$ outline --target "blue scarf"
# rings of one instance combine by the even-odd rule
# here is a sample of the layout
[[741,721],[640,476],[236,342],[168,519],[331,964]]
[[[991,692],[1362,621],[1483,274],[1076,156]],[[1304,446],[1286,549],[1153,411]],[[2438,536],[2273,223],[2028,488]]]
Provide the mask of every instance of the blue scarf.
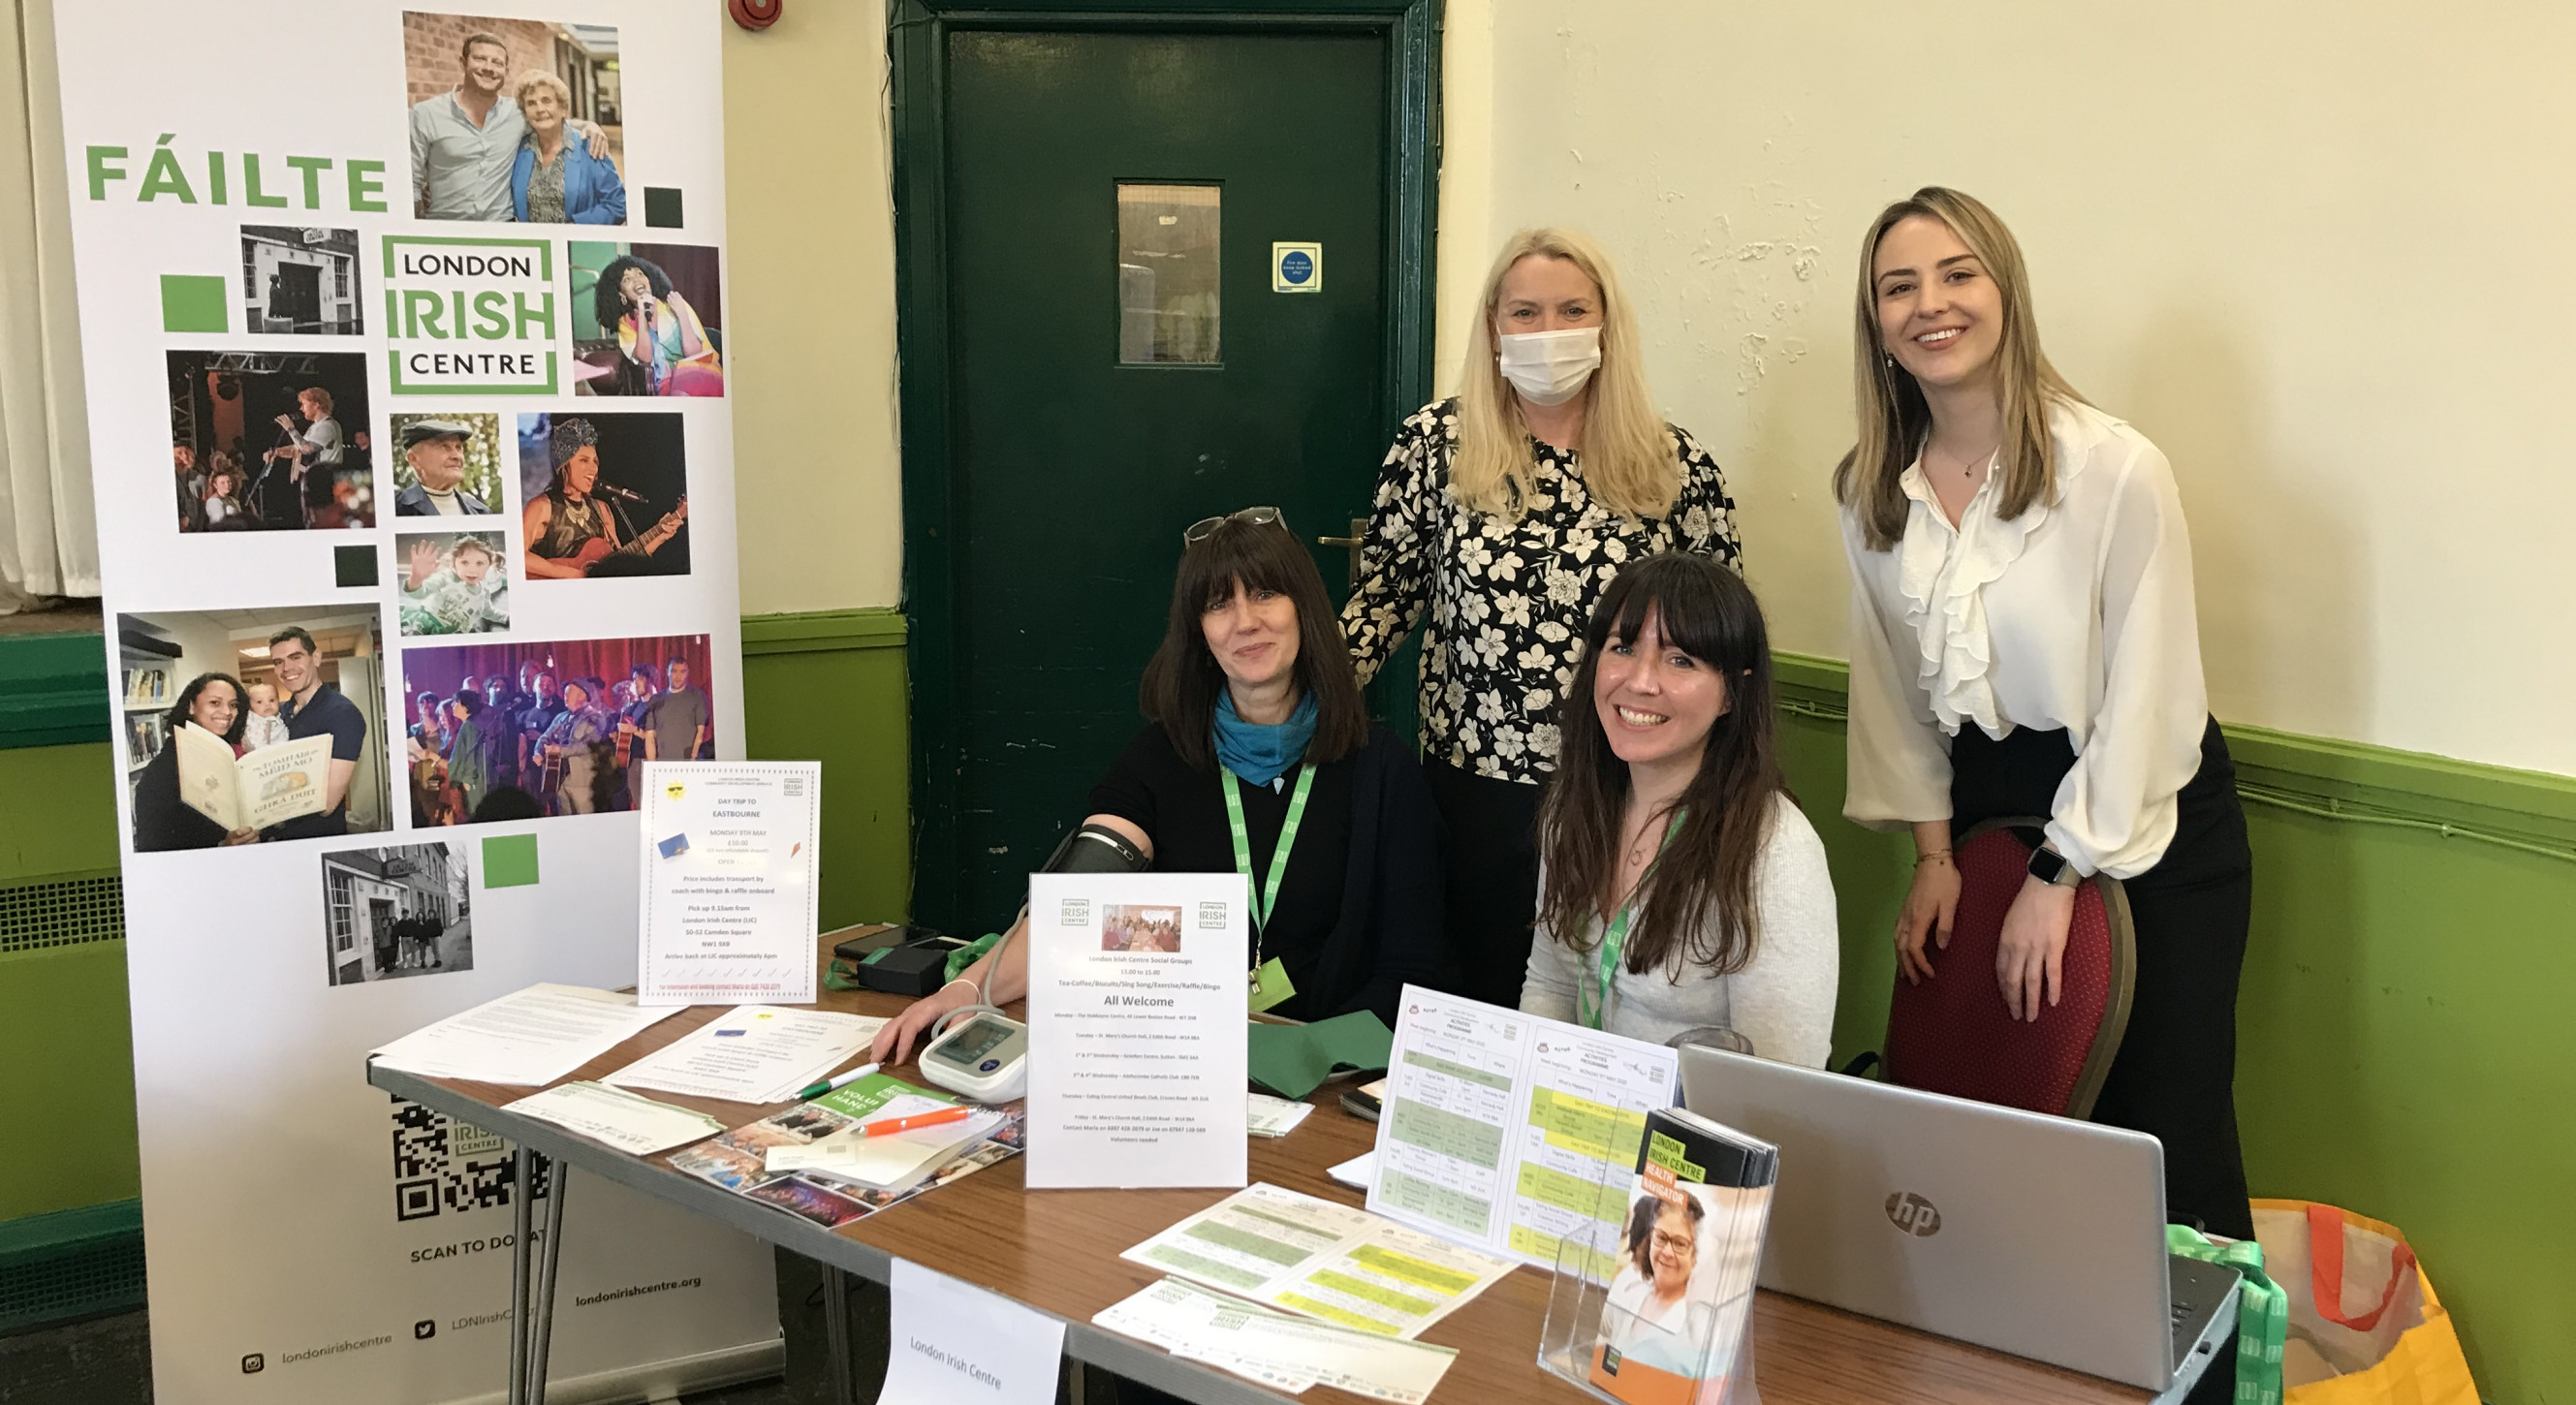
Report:
[[1219,760],[1229,770],[1251,784],[1267,786],[1302,760],[1317,723],[1318,705],[1311,692],[1304,696],[1285,723],[1268,725],[1250,723],[1238,718],[1228,690],[1220,689],[1214,721],[1214,737]]

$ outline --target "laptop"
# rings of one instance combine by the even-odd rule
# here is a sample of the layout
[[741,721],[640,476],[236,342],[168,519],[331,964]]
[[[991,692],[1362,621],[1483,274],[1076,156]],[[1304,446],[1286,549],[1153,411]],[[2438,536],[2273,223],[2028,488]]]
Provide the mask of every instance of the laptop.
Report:
[[1768,1289],[2180,1398],[2216,1355],[2237,1281],[2233,1270],[2167,1253],[2161,1144],[2146,1134],[1914,1090],[1688,1045],[1679,1052],[1686,1109],[1778,1145],[1781,1159],[1759,1282]]

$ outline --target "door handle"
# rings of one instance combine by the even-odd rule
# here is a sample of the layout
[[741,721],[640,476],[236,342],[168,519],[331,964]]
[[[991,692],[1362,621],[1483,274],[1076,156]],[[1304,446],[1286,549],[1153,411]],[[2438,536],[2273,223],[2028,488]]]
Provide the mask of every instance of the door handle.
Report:
[[1360,583],[1362,550],[1368,518],[1351,518],[1349,522],[1349,537],[1322,536],[1316,539],[1319,545],[1344,547],[1349,551],[1349,587],[1355,590]]

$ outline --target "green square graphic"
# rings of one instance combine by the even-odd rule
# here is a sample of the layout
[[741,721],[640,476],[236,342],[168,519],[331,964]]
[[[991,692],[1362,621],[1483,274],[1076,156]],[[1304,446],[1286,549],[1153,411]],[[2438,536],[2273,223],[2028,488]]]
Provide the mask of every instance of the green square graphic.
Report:
[[679,228],[683,226],[683,193],[679,188],[647,187],[645,191],[645,225],[656,228]]
[[537,837],[532,834],[487,837],[483,841],[484,888],[489,889],[539,884],[538,852]]
[[379,584],[377,550],[373,545],[343,545],[335,548],[335,573],[337,585],[342,588],[372,587]]
[[164,331],[170,333],[225,333],[228,329],[227,302],[230,282],[222,276],[163,274],[160,278]]

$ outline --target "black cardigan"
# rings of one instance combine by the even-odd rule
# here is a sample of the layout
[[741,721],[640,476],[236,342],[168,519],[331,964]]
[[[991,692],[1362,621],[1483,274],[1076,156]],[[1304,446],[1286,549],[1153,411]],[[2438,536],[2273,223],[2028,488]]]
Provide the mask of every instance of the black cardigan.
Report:
[[[1367,1008],[1393,1027],[1402,985],[1409,983],[1450,992],[1459,988],[1459,967],[1445,931],[1441,821],[1418,763],[1381,727],[1372,725],[1362,749],[1319,772],[1317,794],[1347,794],[1347,856],[1340,886],[1340,909],[1293,998],[1276,1011],[1311,1021]],[[1092,795],[1091,811],[1128,818],[1155,840],[1158,870],[1165,871],[1176,847],[1197,852],[1190,869],[1232,871],[1216,772],[1194,772],[1181,764],[1158,725],[1140,732]],[[1214,830],[1184,843],[1160,831],[1177,822]]]

